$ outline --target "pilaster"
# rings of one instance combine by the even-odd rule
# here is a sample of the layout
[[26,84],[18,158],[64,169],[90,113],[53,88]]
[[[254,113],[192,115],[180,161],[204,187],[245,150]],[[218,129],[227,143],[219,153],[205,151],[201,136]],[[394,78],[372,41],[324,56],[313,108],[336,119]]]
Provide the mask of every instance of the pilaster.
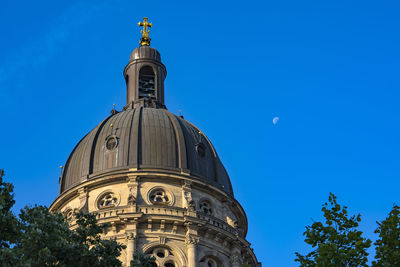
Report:
[[131,176],[128,176],[127,183],[127,185],[129,189],[129,193],[127,201],[127,203],[129,207],[129,211],[132,212],[137,212],[137,201],[136,201],[138,193],[139,185],[139,177],[135,175]]
[[198,227],[196,226],[191,222],[188,222],[184,225],[186,225],[186,234],[185,241],[187,250],[188,266],[189,267],[196,267],[198,262],[197,255],[197,248],[199,241],[198,231]]
[[183,185],[182,186],[182,194],[183,196],[182,203],[184,203],[184,207],[188,210],[187,211],[188,216],[194,217],[196,216],[195,203],[193,199],[192,198],[192,182],[188,181],[184,181]]

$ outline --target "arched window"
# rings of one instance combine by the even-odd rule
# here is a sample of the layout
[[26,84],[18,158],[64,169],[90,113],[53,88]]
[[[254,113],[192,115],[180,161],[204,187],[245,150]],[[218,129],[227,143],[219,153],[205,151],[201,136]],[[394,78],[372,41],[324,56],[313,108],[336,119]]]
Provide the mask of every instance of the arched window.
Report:
[[146,254],[153,257],[156,259],[154,265],[154,266],[163,267],[179,267],[173,253],[167,248],[163,247],[159,247],[153,249]]
[[140,69],[139,74],[139,98],[150,99],[155,99],[156,95],[155,94],[155,75],[152,67],[148,66],[145,66]]
[[218,259],[216,257],[212,256],[206,256],[200,260],[200,267],[222,267],[222,265]]

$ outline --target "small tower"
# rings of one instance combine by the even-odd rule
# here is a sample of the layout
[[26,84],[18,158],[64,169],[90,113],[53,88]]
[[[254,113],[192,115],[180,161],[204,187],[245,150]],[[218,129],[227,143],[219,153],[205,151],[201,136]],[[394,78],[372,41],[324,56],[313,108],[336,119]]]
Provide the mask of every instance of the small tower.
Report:
[[144,21],[138,23],[139,26],[143,26],[142,35],[140,42],[141,46],[134,49],[130,56],[129,62],[124,70],[124,75],[127,87],[127,104],[124,109],[129,109],[140,106],[144,107],[165,108],[164,99],[164,81],[167,74],[165,66],[162,63],[160,54],[156,49],[149,46],[151,40],[148,35],[149,31],[147,28],[152,26],[152,24],[147,22],[147,18],[144,18]]

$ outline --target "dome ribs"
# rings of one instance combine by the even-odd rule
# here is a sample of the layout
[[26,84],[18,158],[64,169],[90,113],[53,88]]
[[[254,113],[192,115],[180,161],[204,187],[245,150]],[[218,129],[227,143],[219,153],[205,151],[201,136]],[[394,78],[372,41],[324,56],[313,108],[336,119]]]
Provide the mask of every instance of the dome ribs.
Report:
[[134,109],[134,113],[132,115],[132,119],[129,136],[128,151],[129,156],[127,163],[128,166],[139,168],[140,161],[139,163],[140,156],[141,144],[140,145],[141,139],[141,118],[142,108],[137,108],[139,109]]
[[[94,162],[93,167],[93,173],[97,173],[97,172],[107,168],[112,168],[112,161],[108,166],[105,162],[105,150],[104,145],[106,137],[112,134],[114,130],[117,126],[116,122],[120,116],[116,115],[112,116],[109,121],[105,124],[99,132],[98,139],[95,146]],[[110,127],[111,125],[112,123],[115,127]],[[106,156],[110,156],[112,155],[108,155]],[[109,154],[111,153],[106,153]]]
[[[201,180],[221,189],[229,194],[233,195],[229,177],[214,148],[208,139],[196,126],[164,109],[145,107],[139,107],[126,110],[110,116],[104,120],[84,138],[80,142],[75,148],[65,166],[60,185],[60,194],[83,182],[90,176],[96,177],[110,171],[119,171],[127,168],[153,171],[157,170],[185,174],[190,174],[195,178]],[[116,149],[105,149],[106,142],[110,135],[115,135],[118,139]]]
[[181,171],[187,172],[188,170],[187,161],[186,146],[181,126],[180,127],[179,122],[177,119],[173,114],[166,110],[162,110],[167,115],[172,126],[172,128],[174,135],[175,140],[176,162],[176,167],[180,169],[181,169]]
[[127,112],[123,112],[122,114],[121,123],[121,129],[117,131],[118,142],[119,142],[117,149],[117,156],[118,158],[116,167],[121,167],[125,166],[127,161],[127,157],[129,156],[128,151],[129,146],[125,144],[130,141],[129,140],[129,133],[128,129],[130,129],[131,118],[133,111],[134,110],[128,110]]
[[[216,164],[213,149],[209,144],[203,141],[203,135],[199,129],[189,122],[185,120],[182,120],[182,124],[184,124],[184,128],[186,133],[185,139],[187,139],[188,156],[189,164],[189,169],[193,170],[196,174],[200,176],[205,177],[211,182],[217,182],[215,170]],[[196,145],[199,143],[202,143],[206,145],[205,153],[204,156],[200,156],[196,149]],[[212,164],[208,164],[211,160]]]
[[104,120],[98,128],[95,135],[91,148],[90,162],[89,169],[89,174],[91,174],[93,173],[94,163],[95,150],[98,142],[97,142],[99,134],[100,134],[101,130],[107,122],[113,115],[110,116]]
[[136,158],[137,160],[136,165],[139,170],[140,166],[142,163],[142,125],[143,107],[140,107],[138,121],[138,126],[137,130],[138,134],[137,145],[137,154]]
[[146,149],[142,149],[142,168],[160,168],[167,169],[176,168],[176,154],[174,132],[168,117],[165,113],[157,109],[149,109],[145,108],[143,112],[142,127],[142,144]]
[[[68,172],[66,171],[74,157],[73,158],[74,153],[80,145],[85,139],[86,143],[88,141],[84,138],[90,134],[88,132],[88,134],[84,136],[74,148],[69,157],[64,167],[64,171],[62,173],[61,178],[61,182],[59,188],[59,194],[61,194],[65,189],[65,183],[66,179],[68,181],[71,180],[66,178],[70,176],[70,172]],[[67,185],[68,187],[68,184]]]
[[153,122],[154,122],[152,131],[156,132],[155,133],[154,135],[155,139],[151,139],[152,144],[153,142],[155,154],[152,155],[151,160],[152,160],[151,165],[160,166],[167,166],[168,164],[168,155],[166,149],[167,144],[162,141],[166,141],[165,128],[163,124],[163,118],[159,115],[163,115],[163,113],[156,112],[152,112],[152,116],[154,116],[154,118]]
[[136,114],[135,114],[137,110],[138,109],[134,109],[130,112],[132,113],[130,121],[129,131],[127,131],[128,138],[127,139],[128,144],[127,145],[127,154],[126,163],[128,167],[130,164],[130,156],[133,151],[131,149],[131,143],[132,137],[131,139],[132,133],[132,129],[134,118]]
[[146,108],[146,110],[144,110],[140,121],[141,123],[141,130],[140,135],[141,135],[139,139],[146,149],[141,149],[140,153],[141,157],[141,164],[147,165],[150,160],[150,156],[153,149],[152,145],[155,146],[150,142],[151,138],[150,134],[151,132],[150,130],[149,113]]
[[82,151],[83,158],[81,162],[80,163],[81,168],[79,177],[87,177],[89,173],[90,158],[91,146],[93,144],[93,140],[95,133],[95,131],[92,131],[88,134],[89,136],[85,138],[86,140],[85,144],[84,142],[84,147],[81,149]]
[[171,124],[170,120],[165,112],[156,112],[158,119],[158,125],[156,125],[157,141],[158,145],[157,146],[157,163],[167,168],[177,168],[177,163],[176,156],[177,158],[176,144],[176,140],[174,130]]

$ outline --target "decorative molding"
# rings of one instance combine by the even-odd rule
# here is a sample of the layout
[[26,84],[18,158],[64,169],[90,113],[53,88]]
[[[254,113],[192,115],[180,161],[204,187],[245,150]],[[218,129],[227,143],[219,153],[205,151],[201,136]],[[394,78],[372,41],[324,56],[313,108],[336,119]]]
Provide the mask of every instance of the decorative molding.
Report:
[[136,239],[136,235],[132,232],[127,232],[125,237],[127,241],[131,241]]

